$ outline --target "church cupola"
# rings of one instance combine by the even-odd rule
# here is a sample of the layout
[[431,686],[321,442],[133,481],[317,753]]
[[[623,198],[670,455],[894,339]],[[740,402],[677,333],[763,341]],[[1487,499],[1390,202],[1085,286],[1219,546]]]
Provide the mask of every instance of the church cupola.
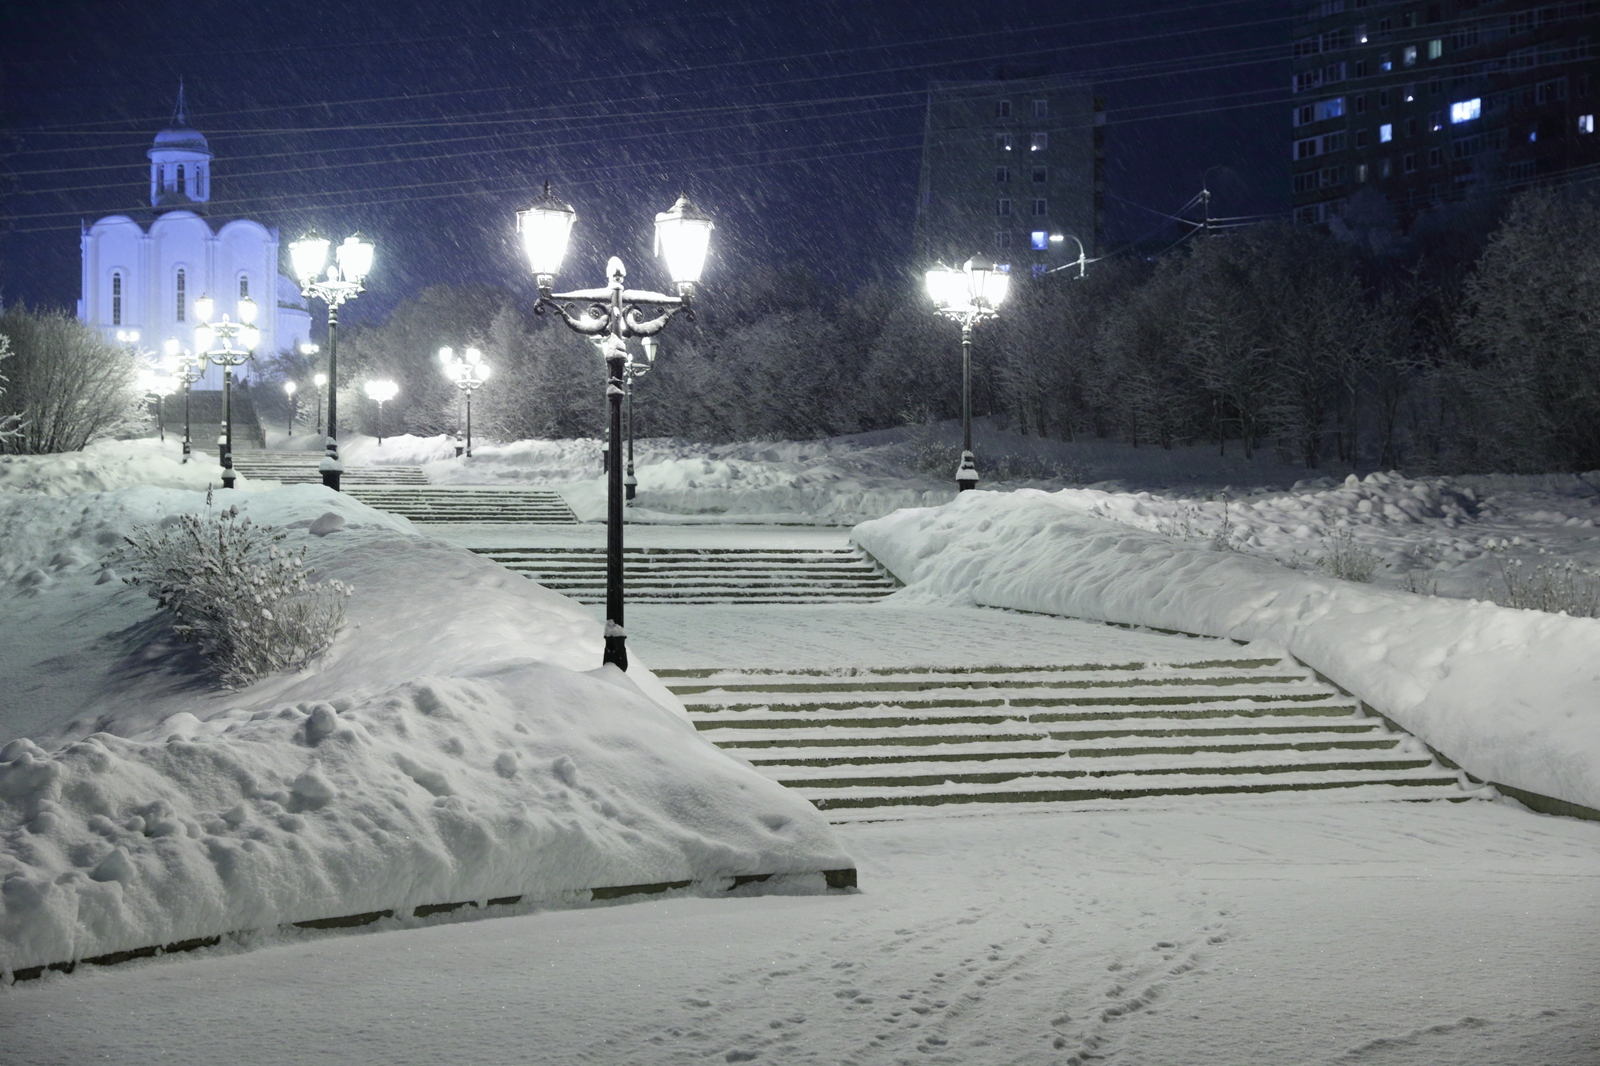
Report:
[[159,132],[147,154],[151,161],[151,205],[159,213],[177,208],[203,213],[205,204],[210,198],[210,164],[212,157],[206,138],[187,124],[185,93],[181,79],[172,126]]

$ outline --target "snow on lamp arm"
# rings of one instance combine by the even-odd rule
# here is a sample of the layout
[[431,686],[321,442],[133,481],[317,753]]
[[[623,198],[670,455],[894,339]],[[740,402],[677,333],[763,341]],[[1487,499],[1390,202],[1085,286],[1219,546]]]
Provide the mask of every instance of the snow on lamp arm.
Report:
[[955,477],[958,491],[974,488],[979,479],[972,450],[971,423],[971,348],[972,330],[977,323],[996,314],[1009,292],[1009,274],[982,257],[974,256],[958,269],[939,264],[925,273],[925,285],[936,314],[960,323],[962,333],[962,415],[963,437],[962,454]]
[[517,213],[517,225],[538,291],[535,313],[555,313],[571,329],[595,340],[607,366],[606,393],[609,405],[606,617],[604,663],[628,669],[624,629],[623,548],[624,483],[621,444],[622,399],[628,388],[626,339],[654,337],[680,311],[693,319],[693,300],[705,263],[713,220],[694,206],[685,194],[655,218],[655,249],[664,259],[677,295],[625,288],[626,268],[620,258],[611,257],[606,266],[607,287],[553,293],[555,279],[565,254],[576,214],[572,207],[554,196],[547,182],[543,194],[527,209]]
[[233,467],[231,425],[231,397],[232,369],[253,358],[253,350],[260,342],[260,332],[253,324],[259,308],[249,297],[242,297],[235,308],[240,321],[235,322],[225,313],[218,322],[210,321],[215,310],[215,301],[204,295],[194,302],[194,309],[201,322],[194,332],[195,342],[202,350],[202,358],[223,367],[223,409],[218,444],[222,468],[222,484],[224,489],[233,489],[236,478]]
[[326,452],[319,466],[324,485],[338,491],[342,472],[337,443],[337,399],[338,395],[337,342],[338,307],[364,291],[364,280],[371,270],[375,253],[375,245],[357,232],[339,245],[331,263],[329,259],[330,242],[312,230],[306,236],[290,245],[290,258],[304,297],[322,299],[328,307],[328,391]]

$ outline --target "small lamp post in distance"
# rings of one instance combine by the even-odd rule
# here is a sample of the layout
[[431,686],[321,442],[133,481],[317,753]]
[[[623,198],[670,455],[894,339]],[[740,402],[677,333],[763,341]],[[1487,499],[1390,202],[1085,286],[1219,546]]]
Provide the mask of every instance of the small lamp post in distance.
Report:
[[679,312],[693,316],[693,298],[703,269],[714,222],[682,195],[668,211],[656,214],[655,247],[664,256],[677,296],[625,288],[626,268],[620,258],[612,256],[606,264],[607,287],[553,293],[554,280],[567,249],[575,214],[573,208],[552,195],[547,182],[543,195],[516,218],[539,294],[534,310],[539,314],[554,313],[576,333],[597,339],[607,367],[606,397],[609,405],[606,617],[603,662],[627,670],[624,618],[623,556],[624,487],[621,445],[621,402],[626,390],[627,338],[654,336]]
[[260,341],[259,330],[253,325],[259,309],[254,301],[243,296],[236,305],[240,322],[234,323],[224,312],[220,322],[212,323],[216,303],[208,296],[203,295],[193,305],[201,323],[195,330],[195,340],[207,359],[223,367],[223,411],[218,443],[222,467],[222,488],[233,489],[236,478],[233,467],[231,421],[231,391],[233,367],[241,365],[253,357],[253,350]]
[[182,463],[189,463],[191,452],[190,388],[203,374],[208,361],[204,355],[183,349],[176,337],[169,337],[164,345],[165,359],[168,373],[176,376],[182,386],[184,398],[184,433],[182,453]]
[[971,421],[971,343],[973,327],[979,322],[996,314],[1008,291],[1010,276],[982,257],[972,257],[958,269],[939,264],[925,273],[926,291],[934,303],[935,313],[960,323],[962,342],[962,416],[963,436],[962,455],[955,475],[958,491],[964,491],[975,487],[979,479],[972,450]]
[[379,408],[377,441],[381,447],[383,441],[384,421],[384,404],[395,397],[399,390],[397,383],[391,380],[381,379],[367,381],[364,385],[364,390],[367,396],[378,404]]
[[286,439],[292,438],[292,430],[294,418],[296,411],[296,402],[295,397],[298,387],[296,382],[290,380],[283,382],[283,389],[286,395],[288,406],[288,413],[286,427]]
[[[483,359],[481,351],[473,347],[466,348],[461,356],[457,357],[452,347],[441,347],[438,354],[445,376],[465,395],[466,417],[465,456],[470,458],[472,454],[472,394],[490,377],[490,367]],[[459,419],[457,456],[461,455]]]
[[326,452],[319,465],[324,485],[338,491],[342,472],[337,443],[337,330],[338,308],[364,291],[364,281],[372,268],[375,245],[358,233],[345,239],[338,247],[333,262],[329,261],[329,241],[312,230],[290,246],[291,261],[305,297],[322,299],[328,307],[328,378],[327,429]]

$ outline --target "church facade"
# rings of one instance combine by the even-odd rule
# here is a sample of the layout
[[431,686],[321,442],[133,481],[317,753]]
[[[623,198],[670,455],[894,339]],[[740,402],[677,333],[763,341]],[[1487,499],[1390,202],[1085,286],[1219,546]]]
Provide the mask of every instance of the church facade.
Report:
[[[214,229],[206,217],[212,186],[212,154],[204,135],[188,126],[181,88],[173,126],[159,132],[147,154],[150,161],[150,202],[154,217],[147,226],[126,214],[103,217],[81,232],[82,293],[77,317],[113,342],[119,331],[138,330],[140,347],[160,352],[170,337],[186,350],[194,350],[195,300],[207,294],[215,301],[215,318],[225,314],[238,322],[237,302],[245,296],[256,302],[261,340],[255,352],[259,358],[290,350],[309,340],[311,319],[298,285],[279,270],[280,250],[277,230],[248,219],[234,219]],[[221,369],[211,365],[195,389],[221,388]],[[239,378],[249,378],[249,362],[235,372]]]

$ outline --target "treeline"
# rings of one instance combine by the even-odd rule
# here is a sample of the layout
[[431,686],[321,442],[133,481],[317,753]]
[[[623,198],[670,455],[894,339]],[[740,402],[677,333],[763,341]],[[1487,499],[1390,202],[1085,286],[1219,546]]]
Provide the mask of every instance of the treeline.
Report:
[[[1502,214],[1467,208],[1426,221],[1401,240],[1383,217],[1363,223],[1357,210],[1332,233],[1265,225],[1192,240],[1153,261],[1123,256],[1094,264],[1084,280],[1069,272],[1015,282],[1011,302],[974,333],[974,412],[1021,432],[1064,439],[1111,438],[1154,448],[1202,442],[1251,454],[1263,448],[1312,468],[1327,462],[1411,471],[1600,469],[1600,205],[1593,196],[1569,190],[1528,192]],[[638,432],[710,441],[826,436],[955,418],[961,406],[958,327],[933,315],[917,279],[837,294],[801,272],[707,287],[696,322],[676,321],[663,336],[658,366],[637,384]],[[599,436],[604,428],[602,369],[592,345],[548,317],[529,314],[526,296],[489,288],[436,287],[403,305],[380,327],[349,329],[341,338],[342,421],[356,429],[375,414],[358,390],[364,376],[393,376],[402,392],[388,407],[388,433],[434,434],[454,429],[460,402],[436,362],[440,345],[482,348],[495,374],[474,400],[475,433],[496,438]]]

